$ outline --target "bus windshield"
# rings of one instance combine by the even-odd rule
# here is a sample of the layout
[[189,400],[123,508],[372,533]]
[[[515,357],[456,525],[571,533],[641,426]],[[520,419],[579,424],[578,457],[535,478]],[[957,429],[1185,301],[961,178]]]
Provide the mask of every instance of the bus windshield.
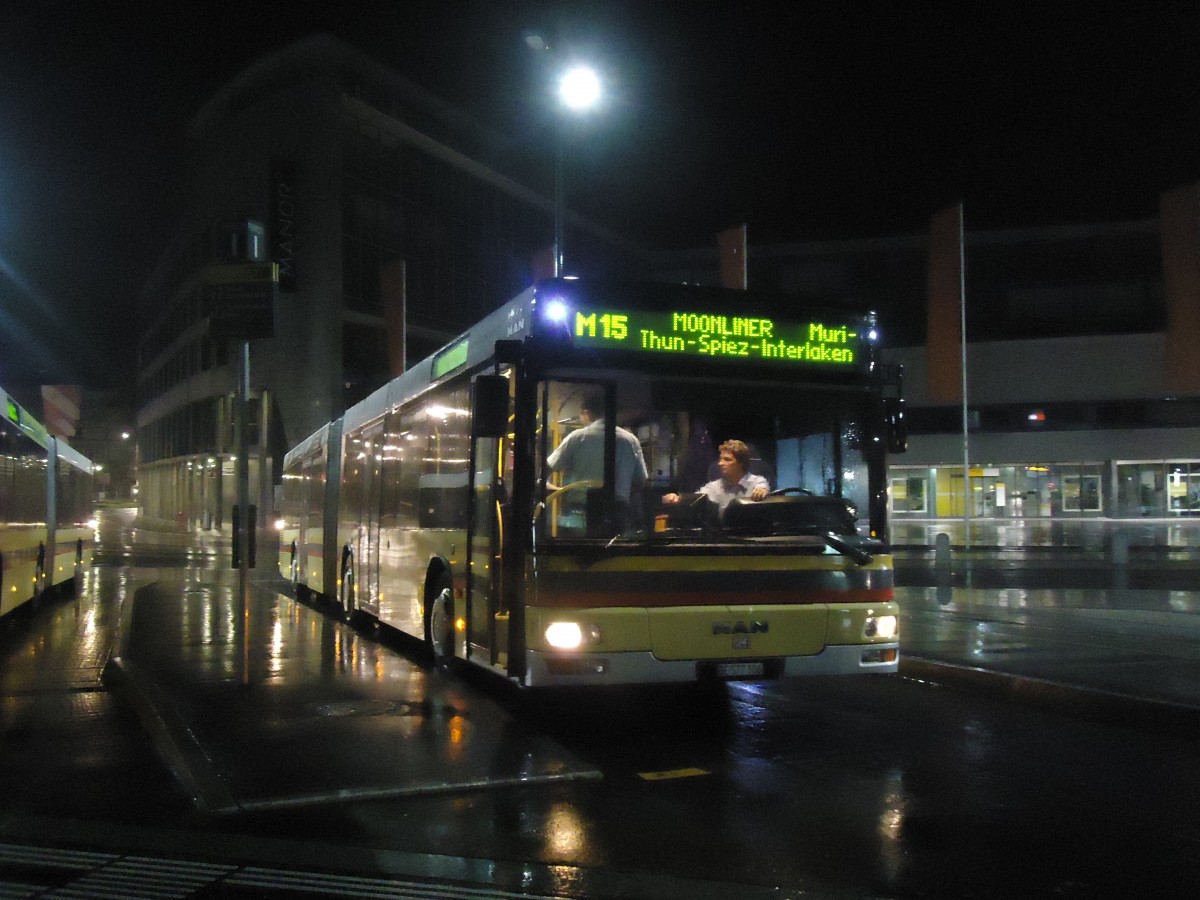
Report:
[[[867,456],[870,396],[865,390],[834,386],[800,386],[788,383],[649,376],[644,372],[561,371],[541,382],[539,394],[539,487],[544,491],[538,524],[542,541],[577,542],[688,544],[728,541],[809,544],[823,549],[828,534],[854,537],[869,508]],[[730,440],[742,442],[744,459],[723,479],[722,450]]]

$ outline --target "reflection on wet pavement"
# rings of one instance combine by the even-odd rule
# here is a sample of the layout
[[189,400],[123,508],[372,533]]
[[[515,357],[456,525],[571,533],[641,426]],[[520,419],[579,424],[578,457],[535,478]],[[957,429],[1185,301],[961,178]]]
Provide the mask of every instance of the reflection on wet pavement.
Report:
[[[1182,895],[1195,876],[1196,743],[1029,708],[911,678],[879,677],[737,684],[717,692],[619,692],[508,704],[473,680],[445,680],[405,644],[361,630],[255,585],[242,651],[242,616],[231,574],[208,559],[159,569],[97,569],[82,600],[47,603],[32,626],[12,625],[0,664],[0,757],[8,841],[15,820],[31,833],[49,816],[71,817],[71,832],[53,819],[38,839],[110,845],[114,821],[139,822],[137,852],[243,861],[291,842],[291,866],[354,872],[360,889],[385,891],[390,883],[369,877],[400,858],[427,882],[500,884],[508,892],[640,897],[919,896],[1153,896]],[[900,588],[905,652],[999,670],[1181,691],[1196,657],[1176,656],[1195,611],[1195,594],[1187,591],[1050,590],[1028,585],[993,589],[934,585]],[[129,639],[120,647],[177,703],[173,711],[203,743],[208,776],[222,788],[236,817],[197,815],[136,726],[98,681],[109,644],[123,627]],[[604,780],[537,781],[571,753],[603,766]],[[266,889],[253,877],[231,876],[230,890]],[[170,829],[176,843],[155,846],[145,835]]]
[[907,656],[1039,680],[1158,703],[1200,708],[1200,663],[1195,650],[1200,643],[1200,620],[1197,593],[1169,590],[1041,589],[983,589],[935,587],[899,587],[896,596],[900,604],[902,650]]
[[140,576],[139,570],[91,569],[76,597],[45,597],[34,614],[10,617],[4,621],[5,640],[0,646],[0,767],[4,814],[22,813],[113,816],[137,820],[151,807],[178,814],[187,809],[177,789],[142,735],[129,732],[123,707],[101,685],[101,675],[119,626],[122,605]]
[[[224,812],[321,802],[597,777],[599,773],[552,741],[522,729],[493,701],[332,618],[260,585],[250,585],[245,634],[235,575],[221,571],[164,571],[160,580],[138,592],[120,656],[110,674],[129,689],[143,684],[162,718],[170,724],[178,714],[176,740],[197,743],[196,753],[181,751],[175,765],[190,765],[201,808]],[[211,772],[193,770],[211,760]],[[167,697],[174,709],[160,709]]]
[[1055,519],[975,520],[965,524],[961,519],[919,520],[893,519],[889,526],[892,545],[901,548],[933,548],[938,534],[946,534],[954,548],[970,547],[995,551],[1051,551],[1100,554],[1111,552],[1114,539],[1119,538],[1133,551],[1161,551],[1170,559],[1200,559],[1200,519],[1113,520],[1109,519]]

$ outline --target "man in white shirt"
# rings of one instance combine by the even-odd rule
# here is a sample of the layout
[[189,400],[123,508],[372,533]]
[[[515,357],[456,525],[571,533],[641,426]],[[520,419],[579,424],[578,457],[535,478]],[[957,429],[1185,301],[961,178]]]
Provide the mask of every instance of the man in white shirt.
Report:
[[[604,483],[604,403],[603,392],[587,392],[581,401],[580,417],[585,426],[570,433],[547,458],[547,465],[553,471],[563,473],[562,486],[581,481],[594,481],[597,487]],[[615,428],[615,497],[621,501],[630,501],[633,487],[639,487],[647,481],[648,473],[641,447],[635,435],[620,426]]]
[[[762,476],[749,473],[751,455],[749,447],[741,440],[728,440],[720,445],[718,464],[720,477],[702,486],[698,492],[704,495],[723,511],[733,498],[746,498],[755,501],[763,500],[770,491],[769,481]],[[680,502],[680,495],[668,492],[662,499],[664,503],[672,504]]]

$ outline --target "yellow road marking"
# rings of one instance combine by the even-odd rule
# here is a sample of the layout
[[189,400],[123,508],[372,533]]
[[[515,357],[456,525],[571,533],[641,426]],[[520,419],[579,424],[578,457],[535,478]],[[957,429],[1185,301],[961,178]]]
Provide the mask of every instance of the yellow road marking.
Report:
[[709,770],[692,767],[655,772],[646,772],[638,773],[643,780],[652,781],[691,777],[705,776],[712,774]]

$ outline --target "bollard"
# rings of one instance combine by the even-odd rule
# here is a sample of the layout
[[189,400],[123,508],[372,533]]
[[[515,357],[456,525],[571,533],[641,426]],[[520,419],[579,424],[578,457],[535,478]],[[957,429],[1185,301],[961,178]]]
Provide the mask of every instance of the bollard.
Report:
[[945,533],[938,533],[935,538],[935,567],[939,570],[949,571],[951,566],[950,536]]
[[945,533],[938,533],[935,539],[934,574],[936,595],[936,599],[939,606],[947,606],[952,602],[953,596],[950,537]]

